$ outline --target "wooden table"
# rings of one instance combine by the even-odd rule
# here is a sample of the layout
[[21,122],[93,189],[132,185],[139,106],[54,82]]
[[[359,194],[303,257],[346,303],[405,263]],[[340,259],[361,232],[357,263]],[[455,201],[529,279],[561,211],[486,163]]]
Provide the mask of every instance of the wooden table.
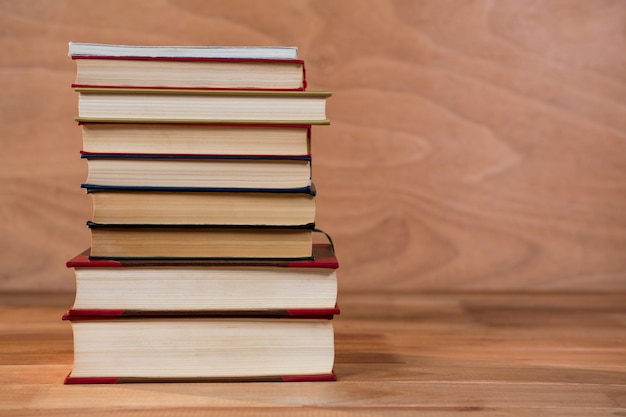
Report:
[[417,415],[440,416],[476,415],[481,416],[626,416],[626,294],[342,294],[340,298],[343,313],[335,322],[337,382],[300,383],[178,384],[83,385],[66,387],[62,382],[72,364],[72,335],[70,325],[60,320],[61,313],[71,302],[72,294],[28,294],[0,295],[0,323],[2,338],[0,344],[0,415],[84,416],[88,415],[131,416],[175,415],[182,416],[412,416]]

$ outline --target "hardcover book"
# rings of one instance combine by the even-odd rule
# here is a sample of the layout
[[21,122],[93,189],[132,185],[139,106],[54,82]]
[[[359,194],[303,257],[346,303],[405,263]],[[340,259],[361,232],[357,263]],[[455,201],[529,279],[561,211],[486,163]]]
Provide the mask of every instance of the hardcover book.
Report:
[[244,259],[312,259],[313,225],[307,225],[303,227],[235,226],[189,225],[185,226],[175,225],[106,225],[88,222],[91,232],[91,257],[120,259],[129,258],[154,258],[177,259],[209,258]]
[[311,127],[307,125],[235,124],[227,125],[221,124],[147,123],[81,123],[83,142],[83,151],[91,153],[143,154],[188,154],[211,155],[310,155],[310,137]]
[[163,224],[184,225],[210,224],[214,225],[301,226],[314,223],[316,210],[315,197],[315,187],[294,192],[258,190],[259,191],[187,191],[163,189],[154,186],[149,189],[107,188],[87,188],[87,192],[92,198],[93,215],[92,222],[104,224],[133,224],[156,225]]
[[231,155],[192,155],[134,154],[100,154],[83,152],[81,156],[88,161],[88,175],[84,188],[96,188],[96,186],[119,187],[173,187],[181,189],[245,189],[249,190],[266,189],[297,190],[309,189],[311,185],[311,159],[309,155],[295,156],[253,156]]
[[329,124],[326,114],[326,100],[332,94],[328,92],[294,91],[239,90],[150,89],[144,88],[75,88],[79,95],[79,114],[76,120],[80,122],[168,122],[189,123],[194,122],[256,124],[262,123],[281,124],[299,124],[312,125]]
[[331,313],[323,311],[305,316],[269,317],[220,317],[186,316],[122,317],[105,313],[98,315],[79,314],[70,310],[63,318],[71,322],[74,335],[74,366],[64,383],[179,382],[222,381],[297,381],[334,380],[334,338]]
[[304,61],[291,59],[213,58],[203,58],[183,57],[179,58],[115,57],[91,56],[73,56],[77,68],[76,79],[72,87],[122,87],[145,88],[180,88],[197,89],[304,90],[306,85]]
[[98,314],[104,311],[121,316],[140,316],[181,312],[209,315],[226,311],[230,314],[277,316],[290,315],[306,315],[317,310],[329,311],[336,315],[338,261],[330,244],[313,244],[313,258],[309,260],[289,261],[265,260],[248,261],[224,260],[152,260],[144,259],[128,260],[92,259],[88,250],[72,258],[66,265],[74,270],[76,281],[76,295],[72,310]]

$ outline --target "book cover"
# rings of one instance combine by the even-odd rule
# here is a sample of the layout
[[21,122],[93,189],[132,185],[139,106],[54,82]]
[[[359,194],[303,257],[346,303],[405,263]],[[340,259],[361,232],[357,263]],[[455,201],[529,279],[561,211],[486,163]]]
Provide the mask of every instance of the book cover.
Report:
[[314,182],[309,186],[291,189],[277,188],[235,188],[227,187],[223,188],[215,187],[175,187],[153,186],[107,186],[85,183],[80,185],[89,194],[107,192],[118,192],[125,193],[130,191],[179,192],[183,191],[193,193],[221,193],[225,192],[229,193],[233,192],[240,193],[246,192],[251,193],[276,194],[286,194],[290,193],[299,194],[306,194],[312,196],[316,196],[317,192]]
[[74,377],[68,374],[64,381],[64,385],[81,384],[117,384],[140,383],[224,383],[267,382],[313,382],[336,381],[337,377],[334,371],[329,373],[310,375],[287,375],[277,376],[269,375],[265,376],[243,377],[185,377],[181,378],[163,377],[84,377]]
[[139,267],[187,267],[191,266],[200,267],[227,266],[270,267],[297,268],[316,268],[339,269],[339,264],[332,245],[328,243],[313,243],[313,255],[311,259],[295,260],[247,260],[201,259],[184,260],[170,259],[111,259],[101,258],[95,259],[90,256],[90,249],[87,249],[66,262],[66,268],[119,268],[124,267],[128,268]]
[[271,193],[303,193],[313,195],[317,194],[313,184],[301,187],[283,188],[279,188],[269,187],[265,188],[253,187],[216,187],[194,186],[163,186],[131,185],[126,186],[118,185],[105,185],[89,183],[84,183],[80,186],[92,193],[102,191],[154,191],[177,192],[181,191],[190,192],[248,192]]
[[169,160],[191,160],[195,159],[202,160],[248,160],[287,161],[292,160],[307,161],[311,161],[311,154],[295,155],[254,155],[224,154],[166,154],[144,153],[101,153],[82,151],[80,153],[82,159],[154,159],[158,160],[162,159]]
[[93,43],[77,42],[69,42],[68,49],[68,55],[72,57],[95,56],[124,57],[170,58],[247,58],[272,59],[297,59],[298,48],[293,46],[219,46],[159,45],[154,46],[148,45],[128,45]]
[[276,310],[199,310],[193,311],[181,310],[177,311],[151,310],[105,309],[70,309],[62,316],[62,320],[74,322],[81,321],[118,320],[143,318],[148,319],[173,319],[184,318],[191,319],[196,318],[200,319],[205,318],[233,319],[242,318],[267,319],[294,319],[305,320],[312,319],[331,320],[335,316],[340,314],[340,308],[336,305],[334,308],[318,309],[309,308]]

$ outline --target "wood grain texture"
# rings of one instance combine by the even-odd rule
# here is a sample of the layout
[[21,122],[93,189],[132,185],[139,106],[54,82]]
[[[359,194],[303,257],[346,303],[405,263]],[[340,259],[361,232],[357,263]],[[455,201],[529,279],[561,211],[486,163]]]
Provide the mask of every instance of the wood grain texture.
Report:
[[296,45],[306,62],[310,88],[335,92],[329,103],[330,126],[313,129],[314,179],[318,188],[318,225],[334,236],[341,265],[341,290],[613,291],[626,289],[626,54],[626,3],[622,1],[553,0],[391,1],[340,2],[331,0],[304,1],[112,0],[104,2],[0,0],[0,288],[15,290],[73,289],[72,272],[64,269],[64,261],[90,244],[85,222],[91,215],[91,201],[79,188],[87,169],[78,156],[81,145],[80,130],[75,124],[77,96],[70,88],[75,69],[67,54],[67,41],[143,44],[223,44]]
[[571,416],[578,417],[626,415],[626,296],[622,294],[444,294],[344,293],[341,300],[345,313],[335,318],[337,382],[306,383],[178,384],[61,385],[72,364],[72,336],[70,324],[58,319],[73,294],[52,297],[31,292],[20,295],[7,293],[0,294],[0,375],[0,416],[155,416],[159,415],[212,416],[433,416]]

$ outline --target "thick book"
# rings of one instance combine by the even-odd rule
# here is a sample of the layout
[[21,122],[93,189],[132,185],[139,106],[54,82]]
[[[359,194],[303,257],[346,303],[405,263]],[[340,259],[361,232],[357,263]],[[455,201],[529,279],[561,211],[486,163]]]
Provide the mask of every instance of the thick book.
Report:
[[147,189],[109,188],[87,188],[87,192],[92,198],[93,215],[91,220],[96,223],[109,224],[152,224],[194,225],[201,224],[227,225],[282,226],[300,226],[314,223],[316,214],[315,189],[313,184],[310,189],[305,189],[294,192],[260,191],[189,191],[152,188]]
[[92,153],[117,153],[140,154],[145,153],[168,154],[255,155],[299,155],[310,154],[311,125],[276,125],[266,124],[250,125],[233,124],[137,123],[80,123],[82,130],[83,150]]
[[225,90],[170,89],[126,88],[75,88],[79,95],[77,122],[156,122],[189,123],[193,122],[255,124],[261,123],[323,125],[329,123],[326,113],[326,102],[331,93],[316,91]]
[[284,156],[203,155],[161,154],[107,154],[82,152],[80,156],[88,161],[88,173],[85,188],[93,188],[97,186],[128,187],[171,187],[201,189],[264,189],[301,190],[311,188],[311,155]]
[[192,259],[196,258],[221,259],[311,259],[313,255],[312,247],[314,225],[305,225],[301,227],[239,226],[191,225],[116,225],[87,222],[91,232],[91,257],[121,259],[134,258]]
[[84,314],[70,310],[62,319],[71,321],[74,337],[74,362],[72,370],[65,380],[66,384],[141,382],[271,381],[295,381],[334,380],[334,335],[332,321],[333,310],[312,312],[305,316],[247,317],[225,315],[220,317],[173,315],[146,317],[121,316],[113,314]]
[[93,43],[69,42],[69,57],[95,56],[129,58],[143,57],[148,58],[238,58],[261,59],[297,59],[298,47],[290,46],[203,46],[163,45],[126,45]]
[[164,58],[130,57],[126,58],[99,56],[72,56],[77,68],[75,81],[72,87],[118,87],[151,88],[225,89],[274,90],[304,90],[306,86],[304,61],[292,59],[213,58]]
[[88,249],[70,260],[65,265],[74,270],[76,282],[76,296],[72,309],[89,315],[107,313],[120,316],[141,316],[162,315],[173,311],[189,314],[217,315],[226,310],[230,314],[264,316],[305,315],[313,310],[324,310],[337,314],[337,274],[338,262],[331,244],[315,243],[313,247],[313,258],[309,260],[288,261],[266,260],[247,261],[225,260],[152,260],[144,259],[128,260],[92,259]]

